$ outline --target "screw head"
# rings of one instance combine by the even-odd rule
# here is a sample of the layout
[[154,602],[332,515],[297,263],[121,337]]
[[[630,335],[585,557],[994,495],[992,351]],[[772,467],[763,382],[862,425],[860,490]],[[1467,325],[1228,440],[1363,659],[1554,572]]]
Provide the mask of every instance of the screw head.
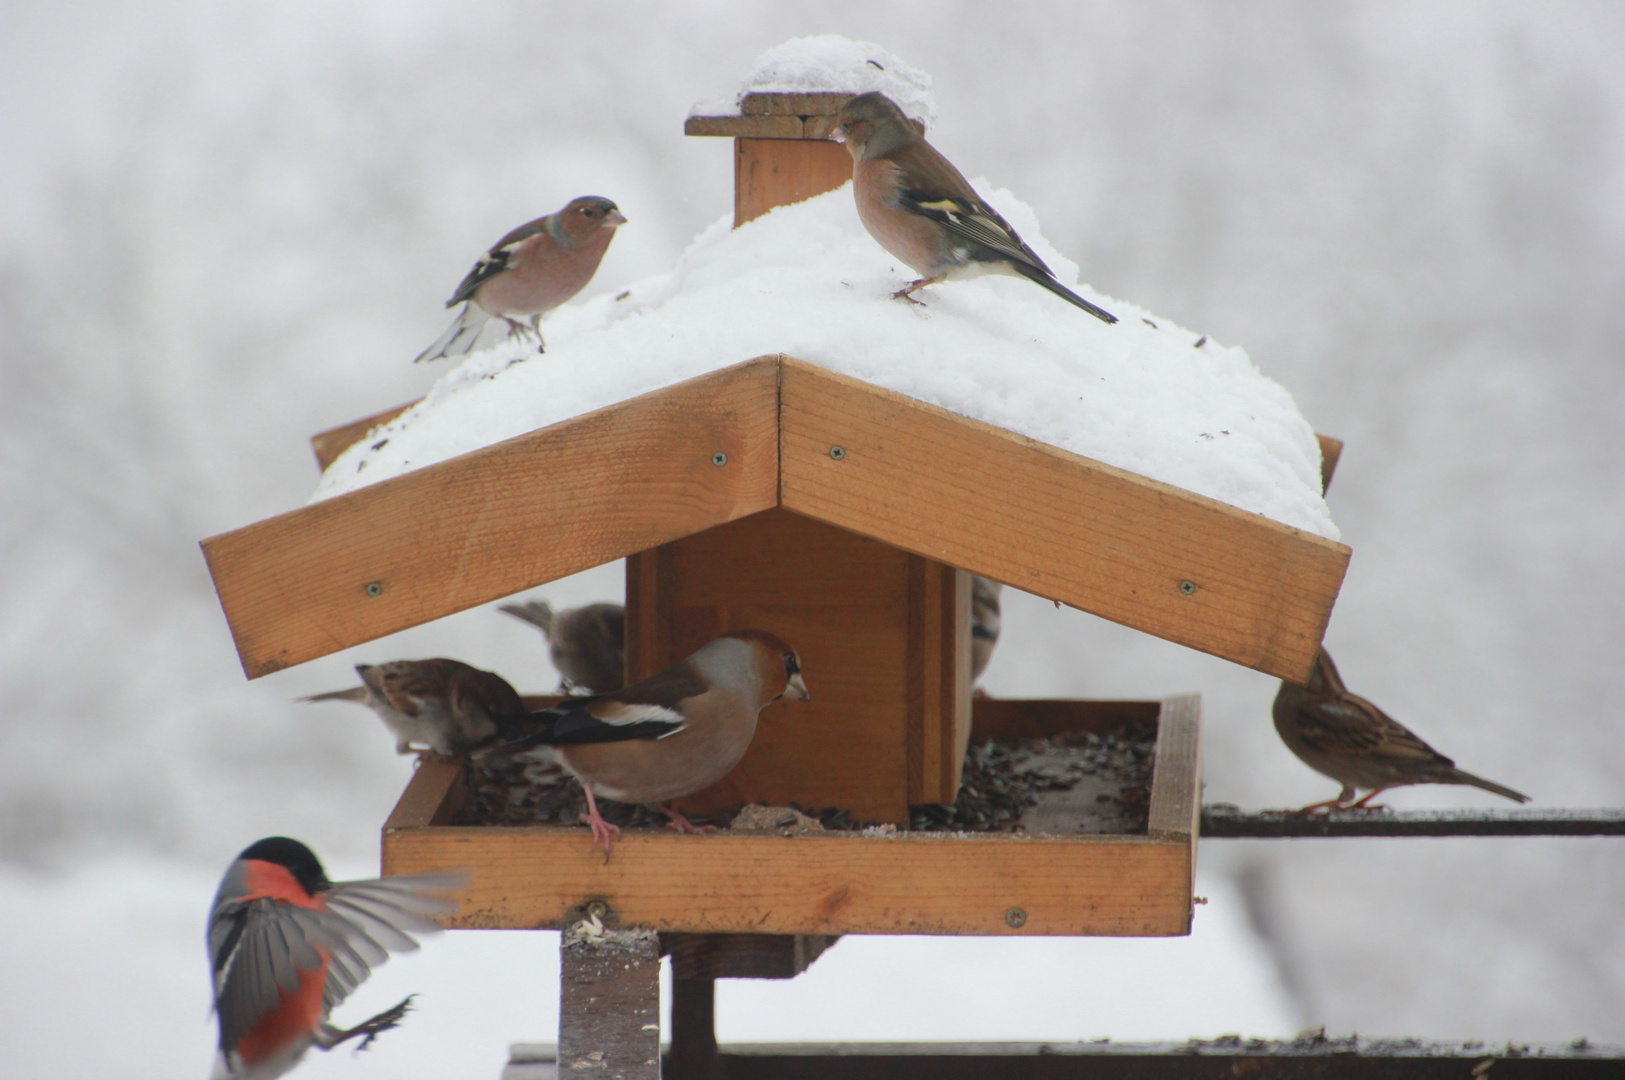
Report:
[[1181,593],[1188,596],[1193,594],[1197,591],[1197,587],[1195,583],[1189,580],[1182,580],[1179,585]]
[[829,456],[834,460],[838,461],[843,460],[846,454],[844,447],[838,445],[830,447]]
[[1027,920],[1027,914],[1022,907],[1010,907],[1005,914],[1005,922],[1012,928],[1019,928],[1023,926]]
[[712,464],[718,467],[726,466],[728,459],[726,453],[719,451],[712,455]]
[[384,589],[382,583],[378,581],[373,581],[366,584],[364,591],[368,597],[375,598],[383,594]]
[[594,900],[587,904],[585,910],[588,915],[601,921],[609,915],[609,906],[603,900]]

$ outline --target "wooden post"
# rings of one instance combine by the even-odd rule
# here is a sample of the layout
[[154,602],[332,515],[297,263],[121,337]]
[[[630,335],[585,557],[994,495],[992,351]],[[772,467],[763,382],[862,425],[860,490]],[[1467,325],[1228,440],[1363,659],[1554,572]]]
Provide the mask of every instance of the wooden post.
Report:
[[740,116],[692,117],[684,124],[687,135],[733,137],[735,141],[735,228],[779,206],[799,202],[833,190],[852,178],[852,161],[846,148],[828,139],[836,114],[849,95],[840,93],[753,93],[742,99]]
[[595,917],[569,927],[561,936],[561,980],[558,1070],[561,1076],[586,1074],[606,1080],[656,1080],[660,1078],[659,954],[658,935],[650,930],[615,930],[606,928]]
[[679,978],[674,974],[672,985],[671,1036],[667,1062],[669,1080],[723,1080],[724,1075],[718,1055],[715,1033],[715,980],[711,978]]

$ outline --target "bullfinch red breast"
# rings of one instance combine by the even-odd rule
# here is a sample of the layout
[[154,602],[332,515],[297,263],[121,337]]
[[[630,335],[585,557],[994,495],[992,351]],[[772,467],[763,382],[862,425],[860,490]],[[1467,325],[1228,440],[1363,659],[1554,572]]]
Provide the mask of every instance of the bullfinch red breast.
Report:
[[329,692],[298,699],[304,702],[339,700],[362,704],[373,710],[395,737],[397,754],[413,753],[413,744],[424,746],[447,758],[459,758],[497,737],[502,720],[526,712],[517,691],[499,675],[455,660],[434,658],[355,666],[363,685],[346,690]]
[[470,353],[489,319],[500,318],[509,326],[509,335],[534,335],[540,352],[546,351],[539,327],[540,317],[576,296],[591,281],[618,227],[627,222],[613,201],[595,195],[574,199],[557,212],[524,224],[505,235],[473,266],[446,304],[449,309],[462,302],[464,309],[442,336],[415,358],[416,363]]
[[543,600],[501,605],[500,610],[537,627],[548,640],[551,659],[561,678],[563,690],[567,692],[603,693],[623,688],[625,681],[624,636],[624,606],[612,603],[596,603],[556,612]]
[[355,1026],[344,1030],[327,1022],[331,1013],[391,951],[416,950],[414,935],[439,931],[429,916],[453,912],[455,904],[435,896],[461,887],[467,876],[458,872],[336,883],[330,882],[314,853],[298,840],[273,836],[247,847],[228,868],[213,902],[207,933],[219,1037],[213,1080],[269,1080],[291,1070],[311,1046],[326,1050],[360,1037],[363,1047],[381,1032],[397,1025],[408,1009],[411,997]]
[[[1453,762],[1366,699],[1348,691],[1328,653],[1321,648],[1309,683],[1304,687],[1283,680],[1272,708],[1275,727],[1285,745],[1310,768],[1344,785],[1338,797],[1302,808],[1300,814],[1328,808],[1366,808],[1373,797],[1390,788],[1427,783],[1473,786],[1521,803],[1530,801],[1527,795],[1456,768]],[[1371,789],[1363,798],[1353,802],[1357,789]]]
[[912,293],[934,283],[992,272],[1022,275],[1107,323],[1118,322],[1115,316],[1061,285],[1050,269],[942,154],[935,149],[895,103],[881,92],[870,92],[850,98],[840,110],[830,137],[845,144],[854,161],[854,193],[860,219],[878,244],[922,276],[892,295],[915,303]]
[[[523,734],[497,746],[492,753],[514,752],[538,745],[553,745],[561,762],[584,785],[589,809],[582,820],[592,828],[595,848],[601,839],[608,860],[612,834],[621,831],[600,816],[594,794],[619,801],[655,805],[698,791],[721,779],[739,762],[753,738],[761,710],[776,699],[810,700],[797,654],[784,640],[764,630],[739,630],[718,637],[682,661],[649,678],[611,693],[571,700],[532,714],[514,728]],[[703,832],[674,809],[658,806],[678,832]]]

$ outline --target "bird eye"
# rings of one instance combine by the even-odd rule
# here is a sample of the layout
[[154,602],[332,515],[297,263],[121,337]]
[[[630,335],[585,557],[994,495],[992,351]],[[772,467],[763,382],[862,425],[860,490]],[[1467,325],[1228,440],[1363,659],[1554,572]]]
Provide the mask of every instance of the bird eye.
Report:
[[590,208],[583,208],[581,212],[590,218],[596,216],[596,211]]

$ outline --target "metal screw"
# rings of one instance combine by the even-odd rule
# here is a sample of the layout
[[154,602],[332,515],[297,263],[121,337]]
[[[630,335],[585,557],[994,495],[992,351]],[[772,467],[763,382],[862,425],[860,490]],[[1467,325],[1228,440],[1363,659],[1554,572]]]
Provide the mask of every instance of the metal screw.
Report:
[[366,584],[364,591],[368,597],[378,597],[383,593],[384,589],[382,583],[378,581],[373,581]]
[[585,910],[588,915],[601,921],[605,919],[608,915],[610,910],[608,904],[600,900],[594,900],[587,904]]
[[726,466],[728,459],[727,454],[719,451],[714,453],[711,460],[713,464],[718,467]]
[[1027,920],[1027,915],[1023,908],[1017,907],[1010,907],[1005,914],[1005,921],[1012,928],[1019,928],[1023,926]]
[[842,446],[837,445],[830,448],[829,455],[833,460],[839,461],[844,459],[846,452]]
[[1197,591],[1197,587],[1194,582],[1187,580],[1181,580],[1179,587],[1180,591],[1187,596],[1192,595]]

